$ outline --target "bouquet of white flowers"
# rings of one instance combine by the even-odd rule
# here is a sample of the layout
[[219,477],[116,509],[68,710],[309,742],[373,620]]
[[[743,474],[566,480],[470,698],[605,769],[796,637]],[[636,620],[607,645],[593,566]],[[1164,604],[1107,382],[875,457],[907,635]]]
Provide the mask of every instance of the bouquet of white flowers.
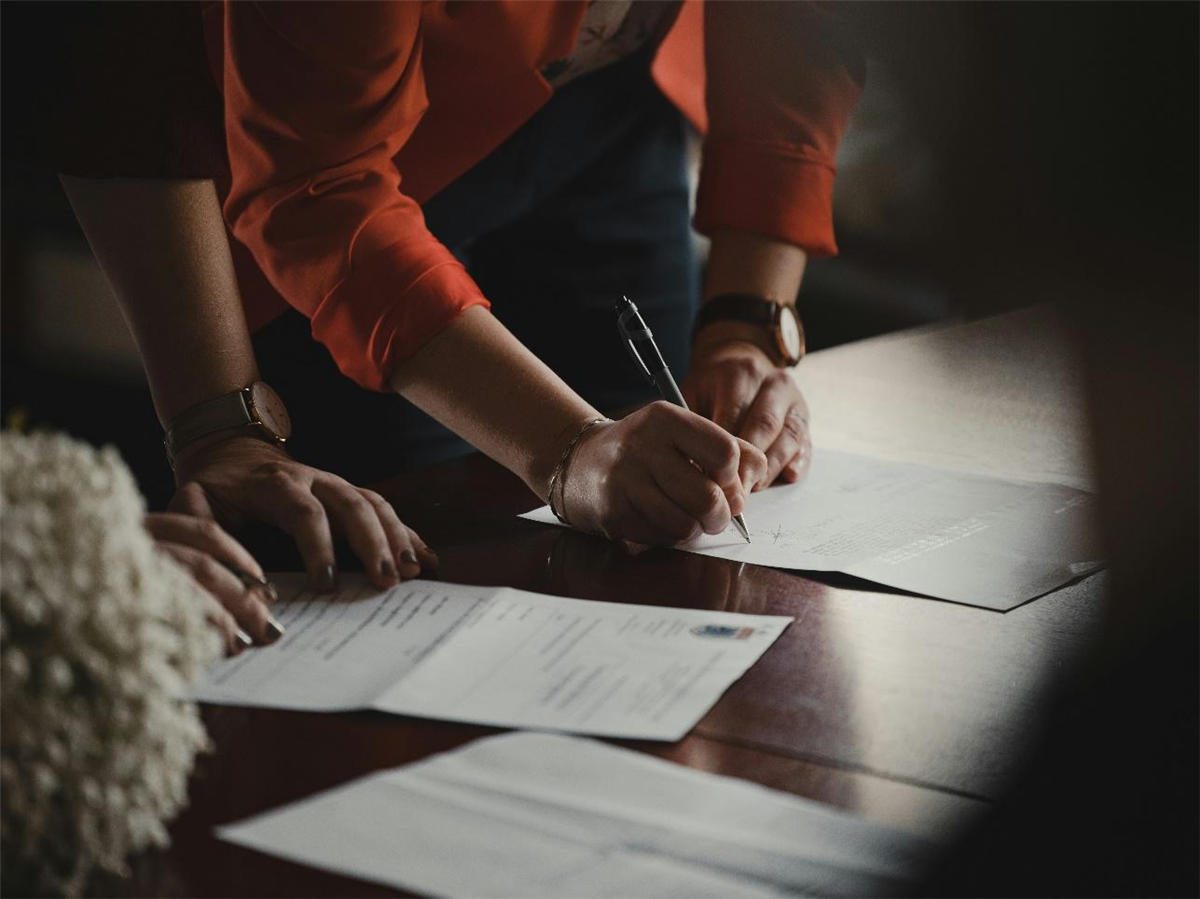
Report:
[[59,434],[3,435],[0,439],[0,840],[6,894],[16,889],[78,896],[96,868],[121,874],[131,852],[168,843],[165,823],[182,808],[195,755],[208,741],[194,704],[180,699],[187,682],[219,652],[219,638],[205,622],[203,596],[191,577],[156,548],[143,526],[144,503],[127,468],[113,448],[97,450]]

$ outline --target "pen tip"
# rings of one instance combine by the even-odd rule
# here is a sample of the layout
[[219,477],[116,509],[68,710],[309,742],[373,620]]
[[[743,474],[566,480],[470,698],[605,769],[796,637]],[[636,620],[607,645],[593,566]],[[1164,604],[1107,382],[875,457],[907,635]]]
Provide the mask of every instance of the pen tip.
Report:
[[745,539],[747,543],[751,542],[748,529],[743,516],[739,514],[733,517],[732,523],[740,535]]

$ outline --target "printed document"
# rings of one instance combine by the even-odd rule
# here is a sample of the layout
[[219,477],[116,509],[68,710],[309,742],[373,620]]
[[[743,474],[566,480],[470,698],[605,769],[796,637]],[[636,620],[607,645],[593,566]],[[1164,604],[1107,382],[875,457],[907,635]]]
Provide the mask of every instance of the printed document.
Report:
[[[719,536],[704,536],[680,549],[729,559],[788,569],[844,572],[891,587],[996,610],[1007,610],[1103,566],[1096,524],[1095,496],[1068,486],[1007,480],[828,450],[816,453],[807,479],[799,484],[773,487],[749,496],[745,514],[752,542],[748,546],[732,527]],[[546,506],[523,516],[536,521],[558,524]]]
[[509,897],[750,897],[791,895],[861,896],[897,893],[928,864],[934,844],[811,801],[732,778],[705,773],[633,751],[582,738],[532,733],[511,733],[488,738],[414,764],[374,774],[291,805],[216,830],[223,840],[326,870],[419,893],[450,896]]
[[286,629],[278,643],[244,652],[215,665],[191,694],[198,700],[213,703],[321,711],[370,708],[393,713],[506,727],[553,730],[642,739],[675,740],[681,738],[761,655],[794,619],[689,609],[676,609],[562,598],[507,588],[476,587],[414,579],[382,592],[361,577],[346,576],[338,594],[314,594],[308,590],[302,575],[272,575],[283,597],[272,609]]

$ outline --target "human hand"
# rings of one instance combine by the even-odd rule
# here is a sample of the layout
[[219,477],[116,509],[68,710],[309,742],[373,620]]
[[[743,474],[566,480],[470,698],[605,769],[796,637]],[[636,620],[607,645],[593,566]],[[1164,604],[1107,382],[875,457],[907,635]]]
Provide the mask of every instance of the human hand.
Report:
[[211,598],[211,605],[206,611],[208,620],[223,636],[227,655],[235,655],[254,642],[261,645],[272,643],[282,635],[283,628],[268,611],[266,604],[277,597],[274,587],[266,580],[256,560],[213,520],[175,513],[148,513],[142,521],[158,547],[186,569]]
[[345,536],[375,586],[382,589],[419,575],[423,567],[436,568],[437,557],[417,534],[402,523],[389,503],[376,492],[356,487],[340,477],[297,462],[279,448],[250,436],[231,436],[215,442],[185,448],[176,459],[177,492],[169,505],[170,510],[215,520],[232,528],[252,519],[262,520],[285,531],[295,540],[314,589],[329,592],[336,586],[336,567],[332,534],[335,529]]
[[656,545],[684,543],[704,533],[720,534],[744,508],[746,491],[765,477],[767,461],[762,452],[745,441],[736,438],[709,421],[685,409],[661,401],[648,405],[619,421],[596,425],[584,436],[571,455],[564,474],[560,509],[571,524],[615,538]]
[[752,486],[753,491],[762,489],[781,479],[789,484],[806,477],[811,460],[812,447],[808,424],[809,414],[803,395],[787,370],[778,369],[764,351],[751,341],[729,340],[700,346],[694,350],[690,369],[681,386],[681,390],[692,409],[733,434],[765,452],[768,464],[763,479]]

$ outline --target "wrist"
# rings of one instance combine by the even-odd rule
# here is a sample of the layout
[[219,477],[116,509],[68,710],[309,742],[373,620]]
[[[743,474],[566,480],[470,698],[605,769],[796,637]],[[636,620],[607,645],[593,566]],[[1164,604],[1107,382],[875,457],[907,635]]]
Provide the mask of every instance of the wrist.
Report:
[[561,420],[560,424],[547,433],[546,439],[530,453],[529,462],[521,476],[529,488],[543,501],[548,501],[552,477],[564,453],[577,435],[594,419],[603,417],[595,409],[588,409]]
[[757,295],[740,293],[728,293],[708,298],[696,317],[693,332],[693,344],[702,336],[705,344],[736,339],[752,344],[760,349],[771,361],[775,367],[789,367],[797,365],[805,353],[804,329],[794,305]]
[[751,346],[759,350],[774,365],[773,348],[770,343],[770,336],[764,332],[762,328],[750,323],[724,320],[710,322],[695,333],[692,348],[692,359],[698,359],[730,344],[739,344]]
[[[599,427],[612,423],[611,419],[601,416],[588,420],[572,437],[561,454],[549,481],[547,500],[550,509],[562,524],[570,525],[566,513],[566,480],[573,461],[581,445],[592,432]],[[557,507],[555,502],[556,498],[557,490]]]
[[248,432],[245,427],[229,429],[206,435],[180,450],[174,460],[174,470],[177,486],[191,480],[198,470],[213,461],[235,455],[242,457],[251,454],[288,459],[292,458],[281,445],[267,441]]
[[163,442],[170,462],[175,467],[179,454],[186,448],[205,439],[231,432],[241,432],[281,446],[291,434],[291,422],[286,409],[277,394],[264,382],[256,381],[249,385],[204,401],[184,411],[170,421]]

